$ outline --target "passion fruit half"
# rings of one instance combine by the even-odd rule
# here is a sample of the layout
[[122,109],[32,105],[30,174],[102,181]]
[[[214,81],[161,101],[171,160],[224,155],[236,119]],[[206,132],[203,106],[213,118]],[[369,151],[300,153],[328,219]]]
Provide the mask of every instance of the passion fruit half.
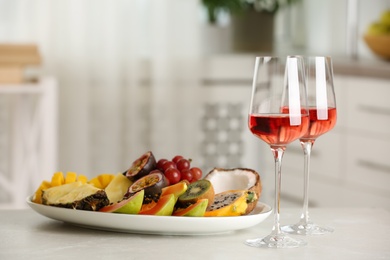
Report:
[[158,201],[159,198],[162,192],[162,189],[168,185],[168,182],[166,178],[163,173],[158,170],[153,171],[147,175],[142,177],[134,182],[129,188],[127,194],[125,195],[126,197],[136,193],[140,191],[140,190],[144,190],[144,204],[146,204],[152,201]]
[[138,180],[139,179],[149,174],[152,170],[156,169],[157,165],[156,160],[152,152],[148,151],[149,152],[144,153],[141,157],[134,161],[127,171],[123,174],[127,177],[132,181]]

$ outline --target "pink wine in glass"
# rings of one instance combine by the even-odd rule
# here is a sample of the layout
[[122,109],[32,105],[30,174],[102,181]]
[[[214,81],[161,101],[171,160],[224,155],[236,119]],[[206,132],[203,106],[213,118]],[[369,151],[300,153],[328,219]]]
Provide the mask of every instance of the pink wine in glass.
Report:
[[336,108],[334,107],[328,108],[328,117],[329,118],[320,120],[317,116],[317,110],[318,109],[310,107],[309,112],[310,122],[309,129],[305,135],[300,139],[301,141],[310,140],[314,140],[321,135],[325,134],[325,133],[330,131],[335,125],[337,120],[337,115]]
[[309,112],[310,122],[309,129],[305,135],[301,138],[300,139],[301,141],[310,140],[314,140],[321,135],[329,131],[335,126],[337,119],[337,115],[336,108],[332,107],[327,109],[327,119],[319,120],[317,114],[317,109],[312,107],[310,109],[309,107]]
[[303,136],[307,132],[309,121],[308,115],[303,115],[301,118],[301,124],[297,125],[290,125],[290,118],[288,114],[251,114],[249,117],[249,127],[251,132],[267,143],[272,146],[284,146],[290,143]]
[[300,220],[295,224],[283,226],[281,229],[285,232],[290,234],[309,235],[319,235],[328,234],[333,232],[332,228],[317,225],[310,220],[309,213],[309,189],[310,167],[311,154],[313,146],[317,138],[331,130],[335,126],[337,119],[337,114],[335,94],[333,84],[333,74],[332,61],[330,57],[313,56],[305,58],[307,95],[309,104],[308,108],[310,120],[308,131],[304,136],[300,138],[300,143],[303,150],[304,158],[304,164],[303,175],[304,179],[303,200],[303,206]]

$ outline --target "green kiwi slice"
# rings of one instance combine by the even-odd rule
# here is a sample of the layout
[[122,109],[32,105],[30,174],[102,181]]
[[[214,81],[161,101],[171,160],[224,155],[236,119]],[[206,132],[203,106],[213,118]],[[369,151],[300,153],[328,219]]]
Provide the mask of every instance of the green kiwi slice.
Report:
[[214,189],[210,181],[208,180],[203,179],[190,183],[187,189],[178,199],[178,204],[182,207],[187,207],[192,204],[196,203],[198,200],[203,199],[208,199],[208,206],[212,204],[214,200],[215,192],[214,194]]

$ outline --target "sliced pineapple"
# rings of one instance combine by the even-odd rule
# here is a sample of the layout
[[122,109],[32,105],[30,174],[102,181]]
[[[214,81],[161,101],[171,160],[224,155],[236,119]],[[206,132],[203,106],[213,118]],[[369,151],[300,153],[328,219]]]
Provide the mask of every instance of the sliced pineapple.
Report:
[[[61,196],[58,196],[58,194],[63,193],[63,187],[67,185],[72,185],[73,183],[51,188],[45,191],[43,191],[42,200],[44,204],[53,206],[83,210],[87,210],[96,211],[103,207],[108,205],[109,201],[107,195],[104,190],[97,188],[90,184],[82,184],[78,187],[74,187],[69,191]],[[49,193],[46,192],[53,188],[56,191]],[[79,183],[78,181],[74,183]]]
[[105,189],[105,191],[110,201],[110,203],[115,203],[122,200],[124,196],[127,192],[132,183],[128,178],[121,173],[118,173],[107,186]]
[[72,183],[66,184],[49,188],[42,191],[42,203],[48,205],[57,204],[59,199],[71,192],[73,190],[82,185],[82,183],[80,182],[74,182]]
[[43,181],[42,182],[35,192],[32,199],[33,202],[40,204],[42,203],[42,191],[52,187],[56,187],[61,186],[65,184],[69,184],[75,182],[81,182],[81,184],[84,184],[88,182],[88,180],[86,176],[82,175],[77,175],[77,173],[73,172],[67,172],[65,176],[62,172],[55,172],[52,177],[50,182],[45,180]]

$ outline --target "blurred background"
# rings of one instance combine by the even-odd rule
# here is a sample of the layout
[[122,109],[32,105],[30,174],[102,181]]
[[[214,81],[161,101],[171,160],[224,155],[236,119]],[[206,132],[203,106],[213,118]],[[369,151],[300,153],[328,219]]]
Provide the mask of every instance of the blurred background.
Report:
[[[115,173],[125,171],[131,163],[147,151],[152,151],[157,159],[181,155],[192,159],[192,165],[200,167],[205,174],[215,167],[244,167],[256,169],[262,177],[264,189],[262,201],[273,204],[273,162],[271,153],[264,143],[252,136],[247,128],[246,117],[255,55],[264,54],[330,55],[334,61],[335,85],[339,110],[337,127],[317,141],[313,154],[312,165],[311,206],[359,206],[366,205],[390,207],[389,196],[390,167],[385,148],[390,146],[390,105],[386,97],[390,97],[390,18],[383,15],[390,10],[390,0],[294,0],[277,1],[267,0],[240,0],[246,7],[241,10],[234,1],[206,0],[117,0],[0,0],[0,204],[4,207],[26,207],[24,199],[33,193],[42,180],[49,180],[55,171],[71,171],[93,177],[101,173]],[[300,205],[302,198],[303,155],[298,143],[294,143],[286,152],[282,185],[282,204],[292,206]]]

